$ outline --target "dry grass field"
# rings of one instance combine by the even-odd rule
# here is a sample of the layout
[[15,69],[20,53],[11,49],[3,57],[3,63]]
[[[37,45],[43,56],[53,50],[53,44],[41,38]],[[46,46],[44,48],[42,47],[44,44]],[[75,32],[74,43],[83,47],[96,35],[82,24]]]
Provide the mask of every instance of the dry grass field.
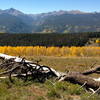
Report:
[[[92,95],[94,96],[88,97],[92,94],[91,93],[86,91],[86,90],[82,88],[81,89],[79,85],[75,85],[68,82],[56,82],[52,79],[53,80],[48,80],[44,83],[42,84],[37,82],[29,81],[28,81],[24,83],[21,81],[19,81],[14,84],[10,83],[8,79],[1,79],[0,82],[0,100],[100,100],[100,96],[96,94]],[[56,70],[63,71],[69,70],[72,71],[82,71],[90,68],[92,64],[96,63],[96,65],[100,64],[100,57],[62,57],[44,56],[23,56],[27,58],[26,59],[34,61],[37,60],[41,59],[43,60],[39,63],[41,64],[49,66],[56,69]],[[98,76],[93,75],[93,76],[98,77]],[[55,83],[54,85],[51,83]]]

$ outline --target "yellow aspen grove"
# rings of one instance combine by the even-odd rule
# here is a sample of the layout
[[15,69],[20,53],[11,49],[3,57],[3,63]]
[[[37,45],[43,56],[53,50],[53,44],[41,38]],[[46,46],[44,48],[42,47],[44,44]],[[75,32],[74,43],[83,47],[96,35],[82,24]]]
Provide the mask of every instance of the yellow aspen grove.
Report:
[[96,43],[100,43],[100,39],[98,39],[97,38]]
[[79,57],[91,57],[96,56],[100,57],[100,47],[53,47],[37,46],[19,46],[15,47],[7,46],[1,46],[0,49],[0,53],[3,53],[15,56],[57,56],[72,57],[76,57],[74,56]]

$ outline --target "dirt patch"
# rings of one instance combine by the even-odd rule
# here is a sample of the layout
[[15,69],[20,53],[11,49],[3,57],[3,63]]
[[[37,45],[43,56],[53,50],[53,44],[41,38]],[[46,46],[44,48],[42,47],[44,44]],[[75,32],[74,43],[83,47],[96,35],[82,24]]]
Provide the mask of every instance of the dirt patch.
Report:
[[37,87],[37,86],[32,85],[32,86],[29,87],[29,92],[30,92],[37,96],[45,96],[47,92],[45,89]]

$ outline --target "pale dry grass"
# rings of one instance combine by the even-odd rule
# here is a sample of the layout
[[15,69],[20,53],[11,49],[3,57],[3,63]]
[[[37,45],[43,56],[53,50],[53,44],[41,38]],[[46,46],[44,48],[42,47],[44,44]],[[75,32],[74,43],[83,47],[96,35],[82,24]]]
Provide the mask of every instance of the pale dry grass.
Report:
[[[81,100],[100,100],[100,96],[96,95],[92,96],[91,98],[87,98],[90,94],[83,89],[77,90],[81,87],[78,85],[76,85],[65,82],[57,83],[57,81],[54,87],[48,80],[47,82],[43,84],[35,82],[27,82],[22,84],[22,82],[18,82],[15,84],[11,84],[8,79],[6,80],[0,80],[0,100],[76,100],[74,99]],[[64,71],[68,70],[73,71],[82,71],[90,68],[90,66],[94,63],[96,63],[96,65],[100,64],[100,57],[60,57],[38,56],[24,56],[29,60],[33,60],[31,61],[42,59],[42,63],[41,61],[40,64],[43,64],[54,68],[60,71]],[[49,80],[52,81],[54,82],[54,80]]]

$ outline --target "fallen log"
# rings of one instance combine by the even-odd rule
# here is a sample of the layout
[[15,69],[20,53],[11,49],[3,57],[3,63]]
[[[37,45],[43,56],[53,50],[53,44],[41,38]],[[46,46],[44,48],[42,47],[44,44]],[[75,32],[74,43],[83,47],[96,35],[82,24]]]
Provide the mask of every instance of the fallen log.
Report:
[[[24,58],[20,58],[15,56],[11,56],[4,54],[0,53],[0,58],[5,60],[9,60],[12,59],[17,63],[21,63],[23,59]],[[57,77],[59,77],[63,75],[55,70],[56,69],[50,68],[50,70],[49,69],[45,67],[43,67],[43,70],[47,72],[49,72],[51,70],[55,75]],[[40,66],[38,64],[34,63],[31,61],[24,59],[25,63],[30,63],[30,65],[37,68],[37,70]],[[42,66],[42,65],[41,64],[41,66]]]
[[99,66],[95,66],[95,67],[89,70],[87,70],[81,73],[84,75],[89,75],[95,73],[100,74],[100,64]]
[[[0,73],[0,76],[5,75],[9,75],[9,78],[12,83],[13,81],[12,77],[16,77],[20,78],[23,77],[23,73],[25,76],[24,80],[27,81],[27,80],[29,76],[29,72],[30,74],[30,75],[33,80],[36,79],[40,82],[45,82],[46,79],[53,77],[61,77],[62,75],[63,74],[55,70],[54,69],[47,66],[41,65],[38,64],[38,62],[36,63],[31,62],[33,61],[29,61],[24,58],[21,58],[7,55],[3,54],[0,54],[0,58],[3,60],[4,60],[5,65],[4,63],[3,66],[4,64],[3,68],[4,66],[4,70],[6,66],[7,68],[5,69],[10,69],[9,68],[11,69]],[[16,76],[13,75],[16,74]],[[13,66],[16,65],[15,67]]]
[[94,78],[87,76],[81,74],[77,72],[68,72],[70,73],[66,74],[67,75],[63,77],[58,81],[68,81],[75,84],[84,85],[82,84],[86,83],[84,87],[87,88],[91,88],[95,90],[97,90],[100,86],[100,81],[96,81]]

